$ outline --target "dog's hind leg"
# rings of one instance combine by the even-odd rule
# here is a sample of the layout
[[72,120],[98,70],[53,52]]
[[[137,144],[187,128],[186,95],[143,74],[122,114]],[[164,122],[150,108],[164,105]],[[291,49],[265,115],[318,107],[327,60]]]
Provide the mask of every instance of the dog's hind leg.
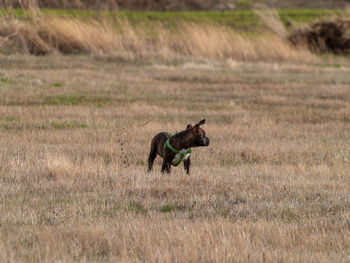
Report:
[[169,174],[170,174],[171,168],[171,166],[169,162],[165,159],[164,158],[161,170],[162,173],[167,172]]
[[183,161],[185,170],[188,175],[190,171],[190,169],[191,161],[189,157],[188,159]]
[[152,169],[154,161],[157,155],[157,148],[152,145],[151,148],[149,155],[148,162],[148,171],[149,173]]

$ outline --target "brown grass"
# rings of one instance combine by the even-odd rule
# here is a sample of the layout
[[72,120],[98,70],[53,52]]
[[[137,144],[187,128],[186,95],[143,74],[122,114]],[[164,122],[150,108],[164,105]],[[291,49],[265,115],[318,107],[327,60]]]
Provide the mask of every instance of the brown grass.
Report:
[[266,26],[269,29],[276,35],[282,38],[282,39],[286,39],[288,35],[288,33],[283,23],[280,18],[278,13],[276,9],[270,9],[267,7],[263,5],[256,5],[256,7],[253,11],[259,16]]
[[[266,261],[301,262],[348,262],[350,255],[349,149],[348,144],[350,121],[349,65],[255,62],[240,62],[233,60],[175,60],[161,63],[89,56],[56,56],[38,57],[20,55],[0,57],[0,262],[59,262],[86,261],[128,262],[132,261],[191,262],[262,262]],[[192,160],[192,174],[188,177],[181,166],[175,168],[170,176],[160,174],[160,161],[156,160],[154,173],[146,174],[146,163],[150,141],[157,132],[179,130],[203,118],[208,119],[204,127],[212,142],[208,148],[194,149]]]
[[160,24],[154,23],[151,29],[140,26],[132,26],[126,21],[119,21],[119,27],[107,20],[101,21],[91,21],[85,22],[79,19],[38,16],[33,23],[27,22],[8,17],[3,17],[0,22],[1,49],[11,53],[20,52],[42,55],[53,53],[62,53],[67,54],[86,53],[98,55],[118,56],[124,58],[145,59],[169,59],[189,57],[198,58],[231,58],[237,60],[286,60],[311,61],[315,59],[311,54],[306,51],[294,47],[278,36],[269,35],[253,38],[243,37],[228,27],[216,25],[185,23],[178,24],[176,32]]

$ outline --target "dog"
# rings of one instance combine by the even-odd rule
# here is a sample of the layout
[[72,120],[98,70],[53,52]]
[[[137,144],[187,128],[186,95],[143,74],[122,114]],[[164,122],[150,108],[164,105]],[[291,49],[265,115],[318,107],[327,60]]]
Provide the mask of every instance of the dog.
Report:
[[162,132],[155,135],[151,142],[151,147],[148,160],[148,171],[149,173],[152,169],[154,161],[158,154],[163,159],[163,163],[161,169],[162,173],[166,172],[169,174],[171,170],[171,165],[176,166],[183,161],[185,170],[188,175],[190,171],[191,160],[190,157],[191,151],[191,147],[209,146],[210,141],[205,132],[200,126],[205,123],[205,118],[193,126],[191,124],[187,125],[186,129],[180,132],[173,135],[167,132]]

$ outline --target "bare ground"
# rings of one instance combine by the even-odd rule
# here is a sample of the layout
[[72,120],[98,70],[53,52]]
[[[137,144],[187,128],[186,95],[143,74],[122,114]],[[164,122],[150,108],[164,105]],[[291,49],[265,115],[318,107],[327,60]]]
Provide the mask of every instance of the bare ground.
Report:
[[[145,261],[174,262],[257,262],[269,261],[298,262],[348,262],[350,258],[350,154],[349,145],[350,111],[350,66],[321,63],[305,64],[199,60],[191,61],[173,61],[166,63],[135,61],[87,56],[34,56],[1,56],[0,90],[0,262],[100,261],[115,262]],[[203,118],[208,119],[204,127],[212,144],[207,148],[200,148],[193,151],[191,176],[186,176],[181,166],[175,168],[170,176],[160,174],[160,160],[156,161],[153,173],[146,174],[146,161],[152,136],[160,131],[176,132]]]

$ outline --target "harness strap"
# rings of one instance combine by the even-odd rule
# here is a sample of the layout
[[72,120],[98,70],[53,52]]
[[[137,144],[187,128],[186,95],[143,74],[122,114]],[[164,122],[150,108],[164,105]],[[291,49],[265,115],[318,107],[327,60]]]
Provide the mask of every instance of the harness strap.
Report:
[[170,138],[177,134],[177,130],[176,133],[173,135],[169,134],[168,137],[168,138],[164,145],[163,150],[164,151],[167,146],[172,152],[174,152],[176,154],[180,154],[180,158],[175,164],[171,163],[172,165],[176,167],[177,166],[180,164],[186,155],[191,153],[191,149],[190,149],[185,152],[181,152],[175,149],[170,143]]

